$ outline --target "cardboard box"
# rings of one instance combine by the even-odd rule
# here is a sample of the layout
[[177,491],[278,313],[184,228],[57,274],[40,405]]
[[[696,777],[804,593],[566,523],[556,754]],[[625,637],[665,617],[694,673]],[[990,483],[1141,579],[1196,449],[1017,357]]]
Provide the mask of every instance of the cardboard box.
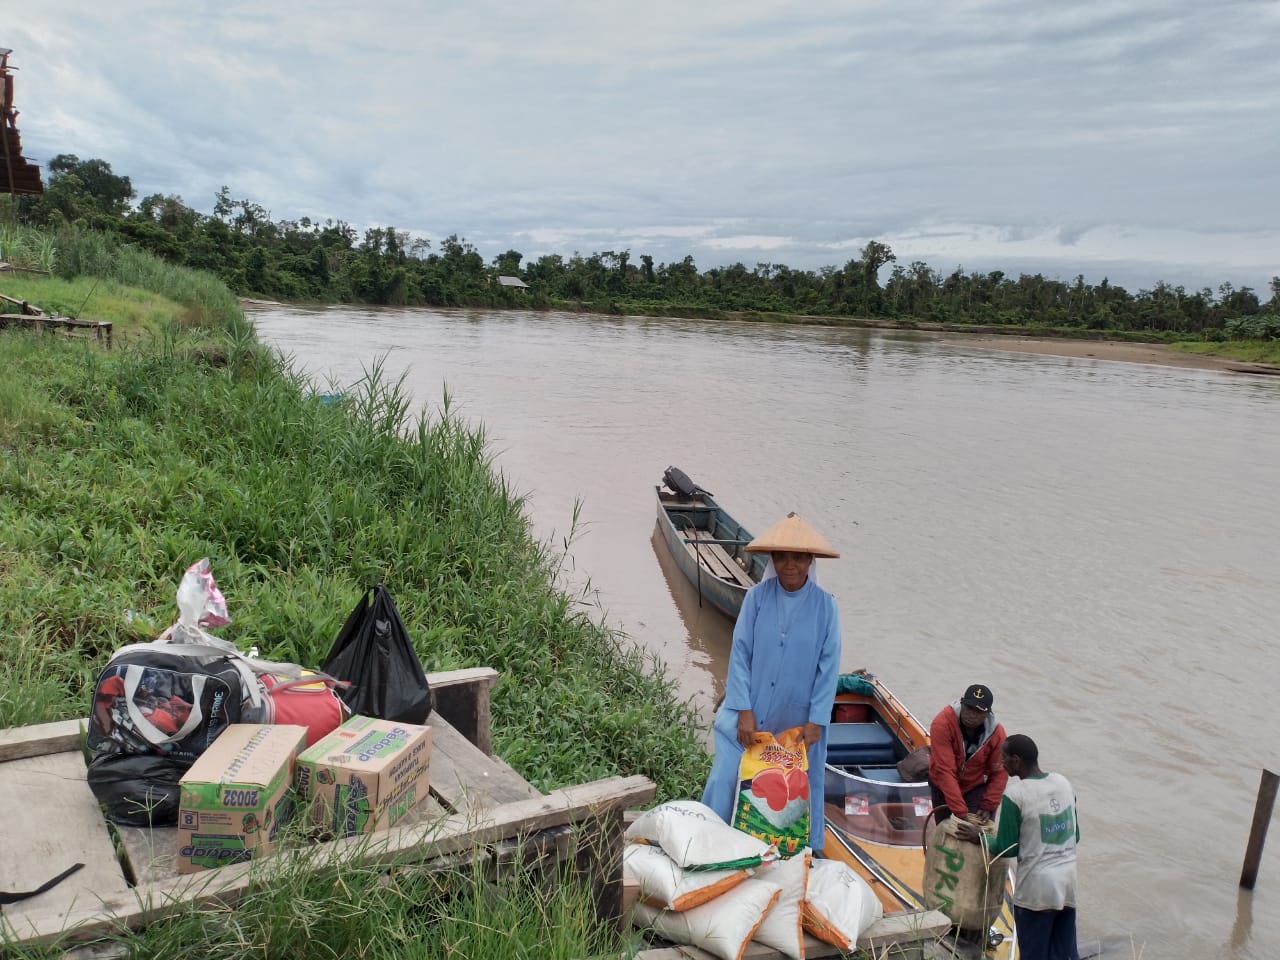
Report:
[[391,826],[427,797],[431,739],[431,727],[400,723],[356,715],[298,756],[295,781],[299,802],[310,802],[313,821],[327,832],[339,837],[371,832]]
[[221,733],[180,780],[180,803],[178,817],[178,872],[182,874],[249,860],[268,854],[278,831],[293,813],[294,797],[292,787],[296,755],[305,747],[307,727],[287,725],[233,724]]

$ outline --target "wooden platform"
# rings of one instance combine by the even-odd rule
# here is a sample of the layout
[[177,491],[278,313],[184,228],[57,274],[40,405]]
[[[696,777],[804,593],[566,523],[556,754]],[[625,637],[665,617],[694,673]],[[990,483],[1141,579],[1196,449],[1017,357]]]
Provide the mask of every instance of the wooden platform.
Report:
[[[498,676],[488,667],[428,675],[438,705],[429,722],[433,729],[429,798],[395,829],[319,844],[300,852],[178,877],[175,868],[176,828],[114,828],[106,822],[88,786],[80,744],[82,720],[0,730],[0,801],[6,814],[0,829],[0,890],[30,890],[78,861],[86,866],[50,891],[3,908],[0,944],[69,943],[96,938],[125,927],[137,929],[190,903],[231,903],[302,855],[320,865],[337,856],[359,863],[421,863],[452,855],[482,856],[497,863],[526,851],[557,858],[567,856],[573,827],[620,838],[623,809],[653,800],[655,786],[644,777],[615,777],[541,794],[489,750],[489,693]],[[597,858],[585,866],[601,917],[622,917],[621,847],[616,843],[582,845],[597,851]]]

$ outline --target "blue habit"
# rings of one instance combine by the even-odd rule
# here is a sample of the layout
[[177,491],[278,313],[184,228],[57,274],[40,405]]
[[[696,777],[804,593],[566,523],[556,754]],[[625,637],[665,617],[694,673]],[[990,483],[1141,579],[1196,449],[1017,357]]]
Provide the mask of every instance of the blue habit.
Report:
[[774,577],[749,589],[734,628],[724,701],[714,720],[714,760],[702,801],[730,824],[740,785],[740,763],[744,750],[737,740],[738,712],[752,710],[759,730],[775,734],[808,722],[822,726],[821,738],[808,753],[811,812],[811,847],[821,851],[824,839],[823,791],[827,736],[840,668],[841,644],[838,614],[834,598],[810,579],[795,593],[786,591]]

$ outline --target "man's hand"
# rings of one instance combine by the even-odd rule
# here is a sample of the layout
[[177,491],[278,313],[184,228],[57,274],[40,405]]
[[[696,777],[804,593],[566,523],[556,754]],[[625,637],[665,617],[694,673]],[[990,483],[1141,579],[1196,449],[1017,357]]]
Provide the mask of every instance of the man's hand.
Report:
[[986,824],[991,822],[992,818],[992,814],[988,811],[982,809],[969,813],[966,818],[971,821],[980,824]]
[[750,709],[738,712],[738,731],[737,738],[739,743],[745,748],[751,747],[754,735],[757,731],[757,724],[753,713]]
[[981,843],[982,832],[980,827],[967,821],[961,821],[957,823],[956,830],[957,836],[962,840],[974,843]]
[[812,723],[806,722],[803,726],[803,737],[806,749],[810,749],[817,743],[821,736],[822,730],[822,726]]

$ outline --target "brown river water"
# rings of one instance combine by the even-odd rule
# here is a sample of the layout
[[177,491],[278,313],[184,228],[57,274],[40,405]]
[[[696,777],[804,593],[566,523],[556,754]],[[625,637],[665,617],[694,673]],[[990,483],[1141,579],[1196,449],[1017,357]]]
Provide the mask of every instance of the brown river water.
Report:
[[679,690],[705,710],[720,692],[732,629],[677,573],[655,533],[654,486],[670,463],[688,472],[749,529],[759,531],[792,509],[808,517],[845,555],[819,564],[820,581],[840,602],[846,667],[872,669],[925,722],[973,681],[991,685],[1004,726],[1038,741],[1043,767],[1064,773],[1077,788],[1082,833],[1079,922],[1082,940],[1102,940],[1107,957],[1271,959],[1280,956],[1280,837],[1273,836],[1253,895],[1237,889],[1261,768],[1280,770],[1275,690],[1280,674],[1280,378],[985,350],[944,335],[713,322],[511,312],[271,306],[249,308],[261,336],[313,376],[319,390],[349,385],[379,358],[423,409],[438,410],[445,386],[462,417],[485,425],[498,466],[525,495],[534,532],[562,546],[581,502],[566,581],[604,620],[659,656]]

